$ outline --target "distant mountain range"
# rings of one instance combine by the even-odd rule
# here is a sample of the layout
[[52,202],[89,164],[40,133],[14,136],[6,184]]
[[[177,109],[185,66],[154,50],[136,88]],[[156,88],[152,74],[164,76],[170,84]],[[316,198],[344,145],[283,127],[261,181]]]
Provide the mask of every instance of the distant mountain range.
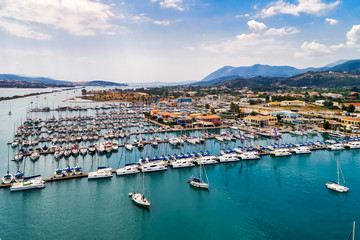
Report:
[[193,85],[204,85],[225,86],[229,88],[254,87],[323,87],[336,88],[350,86],[360,86],[360,60],[351,60],[332,67],[328,67],[326,71],[308,71],[308,72],[289,77],[258,76],[249,78],[235,76],[223,77],[207,81],[200,81]]
[[234,79],[246,79],[250,80],[256,77],[271,78],[287,78],[303,74],[309,72],[337,71],[355,71],[360,69],[360,60],[340,60],[336,62],[325,66],[320,68],[314,68],[298,69],[293,67],[287,66],[276,66],[262,65],[258,64],[248,67],[235,67],[227,66],[220,69],[210,74],[200,81],[193,84],[194,85],[211,85],[223,82]]
[[324,71],[328,70],[333,67],[338,66],[348,61],[346,60],[340,60],[335,63],[330,64],[323,67],[317,68],[309,67],[311,68],[299,69],[294,67],[288,66],[275,66],[256,64],[252,66],[244,66],[238,67],[226,66],[219,69],[205,77],[201,82],[211,81],[215,79],[226,79],[223,77],[232,77],[230,76],[236,77],[249,78],[257,76],[270,77],[289,77],[304,73],[310,71]]
[[100,80],[84,82],[73,82],[42,77],[29,77],[17,75],[9,74],[0,74],[0,88],[36,88],[59,87],[64,87],[87,86],[127,86],[127,84],[122,83],[118,83]]

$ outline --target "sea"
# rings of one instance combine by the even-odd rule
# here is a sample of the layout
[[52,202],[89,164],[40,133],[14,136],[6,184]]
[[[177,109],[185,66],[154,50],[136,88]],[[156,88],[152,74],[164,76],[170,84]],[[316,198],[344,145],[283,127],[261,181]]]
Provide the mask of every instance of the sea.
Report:
[[[144,174],[145,194],[151,203],[150,209],[144,209],[134,205],[127,194],[137,189],[137,176],[115,176],[110,179],[90,180],[83,178],[46,183],[46,189],[28,191],[12,192],[8,188],[0,189],[0,239],[138,239],[195,239],[241,239],[245,240],[266,239],[282,239],[287,240],[320,239],[333,240],[348,239],[352,231],[353,221],[359,226],[360,220],[360,150],[345,150],[333,152],[328,150],[317,150],[308,155],[296,155],[285,157],[264,156],[257,160],[218,164],[205,167],[210,185],[209,190],[201,190],[191,187],[187,182],[190,176],[199,174],[199,168],[175,169],[168,167],[167,171]],[[15,129],[28,117],[42,118],[93,115],[96,111],[35,113],[28,111],[32,108],[48,106],[52,108],[67,105],[102,105],[97,103],[64,102],[64,100],[81,94],[81,89],[71,90],[0,102],[0,176],[5,175],[8,165],[8,148],[10,159],[14,156],[16,150],[8,147],[7,142],[12,140]],[[232,148],[242,145],[240,141],[225,144],[212,139],[201,145],[185,145],[180,149],[171,147],[167,144],[160,144],[157,149],[147,145],[141,152],[135,148],[131,153],[121,148],[110,155],[79,156],[77,161],[86,173],[99,166],[109,166],[115,169],[129,162],[137,162],[141,156],[206,151],[218,155],[221,148]],[[40,174],[45,178],[51,177],[58,165],[63,168],[75,165],[76,158],[55,160],[52,155],[43,155],[36,162],[27,158],[18,166],[16,162],[10,160],[10,172],[14,174],[18,168],[25,171],[26,176]],[[327,180],[337,180],[337,159],[340,162],[349,192],[344,194],[332,192],[325,187]],[[310,136],[293,136],[285,133],[280,141],[284,143],[296,143],[328,139],[326,134],[319,134]],[[274,143],[273,139],[261,138],[255,140],[245,141],[244,145],[259,145],[266,146]],[[201,131],[186,131],[177,133],[156,134],[160,137],[184,134],[199,136]],[[210,129],[209,132],[232,131],[228,129],[218,130]],[[148,138],[151,136],[144,134],[140,137]],[[7,115],[11,108],[12,115]]]

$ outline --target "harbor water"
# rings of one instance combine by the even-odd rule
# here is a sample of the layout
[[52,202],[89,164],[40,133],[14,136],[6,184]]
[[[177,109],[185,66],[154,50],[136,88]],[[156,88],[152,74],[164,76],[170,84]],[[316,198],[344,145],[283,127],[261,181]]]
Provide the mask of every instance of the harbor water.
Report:
[[[140,208],[131,202],[128,193],[136,190],[137,176],[115,176],[109,179],[90,180],[82,178],[46,183],[46,189],[28,191],[12,192],[6,188],[0,189],[0,239],[141,239],[252,239],[291,239],[295,240],[312,239],[348,239],[352,229],[353,220],[360,222],[360,149],[333,152],[326,150],[313,151],[310,155],[296,155],[285,157],[262,156],[260,160],[216,164],[205,167],[210,185],[209,191],[192,188],[186,181],[190,176],[198,174],[200,168],[174,169],[169,168],[165,171],[145,174],[145,194],[151,203],[150,210]],[[0,102],[0,153],[0,176],[7,172],[7,142],[13,139],[14,130],[26,117],[30,117],[29,108],[48,106],[52,108],[69,104],[62,100],[81,94],[81,90],[66,91]],[[201,145],[186,145],[181,149],[173,148],[167,144],[159,144],[157,149],[147,145],[140,153],[136,147],[131,153],[121,148],[112,154],[78,157],[78,164],[83,167],[85,173],[98,166],[109,166],[115,169],[127,162],[136,162],[140,156],[205,151],[218,155],[221,148],[233,148],[240,145],[240,141],[223,144],[212,138]],[[20,170],[25,166],[25,175],[41,174],[45,178],[52,177],[57,165],[64,169],[68,164],[64,157],[58,163],[51,154],[43,155],[36,161],[31,161],[28,157],[20,166]],[[327,190],[325,183],[329,180],[337,180],[336,160],[340,161],[346,184],[351,189],[344,195]],[[319,135],[295,137],[285,133],[281,141],[285,143],[320,140],[327,136]],[[262,137],[258,140],[252,140],[250,144],[266,146],[274,141]],[[49,118],[53,116],[58,117],[60,113],[31,113],[32,117]],[[63,117],[77,115],[92,115],[94,111],[61,113]],[[14,174],[18,167],[15,161],[10,161],[10,172]],[[160,137],[177,135],[181,132],[156,134]],[[69,164],[74,167],[76,159],[70,156]],[[200,131],[188,132],[182,134],[199,135]],[[16,153],[10,147],[10,158]],[[12,115],[8,115],[11,106]],[[145,138],[151,136],[143,134]]]

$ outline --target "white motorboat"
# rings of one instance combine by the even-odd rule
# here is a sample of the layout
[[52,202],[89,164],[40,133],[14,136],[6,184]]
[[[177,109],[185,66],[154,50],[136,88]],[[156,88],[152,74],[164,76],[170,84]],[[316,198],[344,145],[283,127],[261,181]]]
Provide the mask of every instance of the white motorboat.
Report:
[[128,163],[130,164],[124,164],[126,165],[122,168],[117,169],[116,172],[116,173],[118,176],[123,175],[135,174],[139,172],[140,172],[139,167],[139,165],[132,163]]
[[225,139],[221,136],[219,135],[214,138],[217,140],[223,142],[224,140]]
[[184,143],[183,139],[179,138],[170,138],[169,141],[170,144],[173,145],[180,145]]
[[7,171],[7,173],[2,177],[2,181],[4,184],[8,184],[12,182],[14,180],[14,176]]
[[113,149],[112,144],[110,141],[108,141],[106,142],[104,148],[105,146],[105,151],[108,153],[112,152]]
[[272,152],[270,153],[276,157],[281,157],[290,156],[293,154],[288,150],[290,149],[276,149]]
[[360,147],[360,141],[353,141],[355,142],[350,142],[346,144],[345,143],[345,147],[348,147],[350,149],[359,149]]
[[191,158],[184,158],[182,159],[178,159],[174,160],[171,164],[172,168],[181,168],[194,167],[195,165],[193,161],[195,161]]
[[165,162],[161,161],[153,161],[155,162],[150,162],[144,163],[141,167],[141,171],[144,172],[149,172],[162,171],[167,170],[167,167],[165,166]]
[[219,162],[223,163],[227,162],[231,162],[240,161],[240,160],[237,155],[238,154],[230,153],[228,154],[224,154],[218,157],[219,161]]
[[341,173],[344,184],[345,184],[345,180],[343,175],[339,161],[337,159],[337,178],[338,176],[337,182],[333,181],[329,181],[326,183],[326,187],[331,190],[336,191],[341,193],[350,191],[349,190],[349,188],[344,186],[340,184],[340,177],[339,179],[340,173]]
[[212,155],[207,155],[209,156],[203,156],[198,159],[197,162],[198,165],[204,165],[217,164],[218,162],[216,157]]
[[89,172],[88,177],[88,179],[92,179],[105,178],[109,178],[113,177],[112,170],[112,168],[108,167],[98,167],[98,170],[93,172]]
[[260,159],[260,156],[256,153],[258,152],[245,152],[241,154],[238,156],[242,159],[240,160],[255,160]]
[[99,153],[104,153],[105,149],[105,147],[104,143],[100,143],[100,144],[97,150],[98,150]]
[[333,144],[329,146],[328,145],[328,149],[333,150],[344,150],[345,148],[343,144],[339,143],[334,143],[336,144]]
[[293,149],[293,152],[297,154],[310,154],[311,152],[310,148],[309,147],[301,146],[303,147],[298,147]]
[[35,175],[37,176],[26,177],[20,182],[14,182],[10,188],[11,191],[18,191],[34,189],[39,189],[44,188],[46,187],[45,183],[42,179],[41,175]]

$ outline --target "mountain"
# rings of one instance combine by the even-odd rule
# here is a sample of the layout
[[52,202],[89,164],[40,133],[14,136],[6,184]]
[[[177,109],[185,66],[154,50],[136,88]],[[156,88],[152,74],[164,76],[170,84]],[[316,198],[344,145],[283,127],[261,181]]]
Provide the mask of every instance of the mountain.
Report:
[[357,60],[350,60],[343,63],[330,68],[329,70],[334,71],[353,71],[360,70],[360,59],[355,59]]
[[[278,87],[309,87],[332,88],[351,87],[356,86],[360,86],[360,76],[358,72],[354,71],[342,72],[344,71],[327,71],[309,72],[301,74],[291,77],[264,77],[260,76],[249,78],[242,78],[238,77],[230,80],[219,82],[211,85],[219,87],[225,86],[228,88],[259,87],[271,88]],[[216,81],[217,80],[213,80],[209,82]]]
[[314,68],[298,69],[293,67],[287,66],[272,66],[266,65],[257,64],[247,67],[238,67],[226,66],[210,74],[200,81],[209,81],[211,80],[229,76],[236,76],[246,78],[250,78],[255,76],[272,77],[288,77],[296,75],[310,71],[320,71],[327,70],[327,67],[318,68]]
[[11,74],[0,74],[0,80],[19,81],[31,82],[46,83],[56,83],[65,84],[69,84],[72,82],[60,80],[55,80],[50,78],[40,77],[29,77],[17,75]]
[[80,85],[87,86],[128,86],[127,84],[121,83],[112,82],[108,81],[98,80],[93,80],[95,81],[83,82],[79,83]]
[[131,86],[133,86],[140,87],[138,86],[145,87],[154,87],[171,86],[184,85],[188,85],[198,82],[194,80],[186,80],[188,81],[174,82],[160,82],[162,81],[156,82],[146,82],[140,83],[142,82],[136,83],[127,83]]

